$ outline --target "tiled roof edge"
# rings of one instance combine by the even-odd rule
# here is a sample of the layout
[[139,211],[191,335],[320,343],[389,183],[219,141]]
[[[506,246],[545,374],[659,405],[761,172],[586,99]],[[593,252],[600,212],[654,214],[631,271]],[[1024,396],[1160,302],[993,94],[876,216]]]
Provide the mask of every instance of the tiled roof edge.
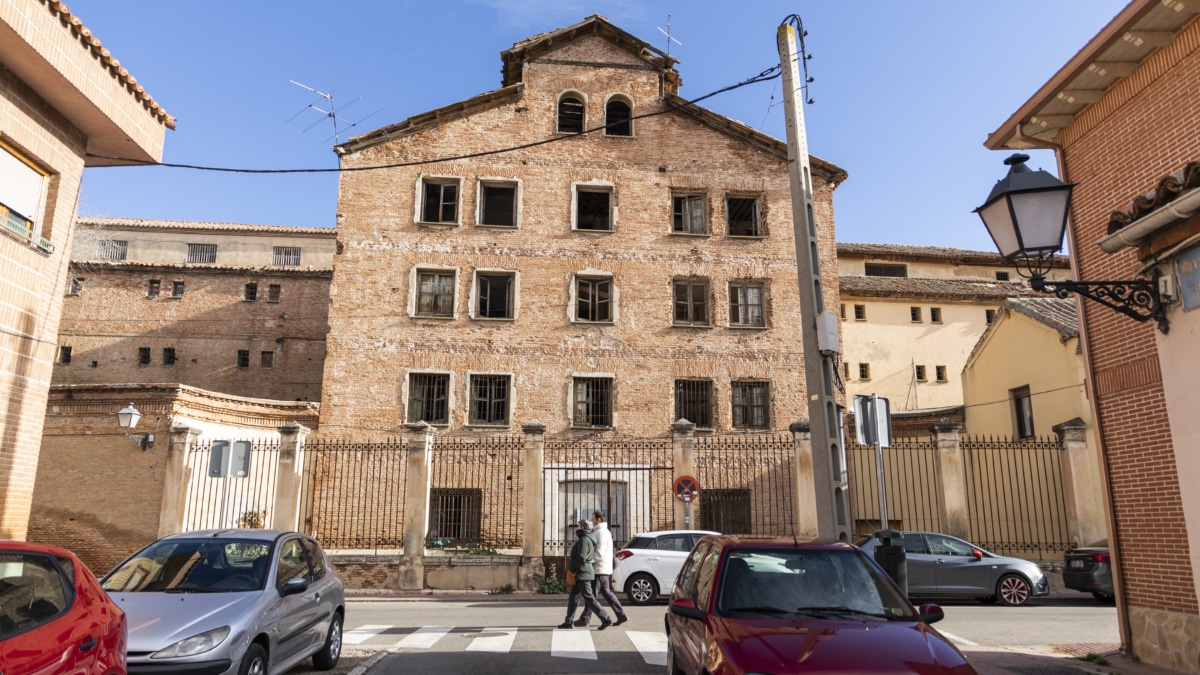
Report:
[[295,276],[332,277],[333,272],[332,268],[317,268],[281,266],[237,266],[191,263],[163,263],[132,261],[94,260],[70,260],[70,266],[76,270],[99,269],[122,270],[139,270],[148,271],[153,270],[176,271],[202,271],[223,274],[237,275],[244,274],[256,274],[274,276]]
[[78,226],[102,228],[106,227],[140,229],[208,230],[238,232],[254,232],[324,236],[336,238],[337,232],[336,228],[267,225],[189,221],[160,220],[128,218],[92,217],[77,216],[76,222]]
[[1175,200],[1183,192],[1200,187],[1200,160],[1188,163],[1181,171],[1162,178],[1156,187],[1149,192],[1134,199],[1131,210],[1127,212],[1116,211],[1110,215],[1107,232],[1111,235],[1138,220]]

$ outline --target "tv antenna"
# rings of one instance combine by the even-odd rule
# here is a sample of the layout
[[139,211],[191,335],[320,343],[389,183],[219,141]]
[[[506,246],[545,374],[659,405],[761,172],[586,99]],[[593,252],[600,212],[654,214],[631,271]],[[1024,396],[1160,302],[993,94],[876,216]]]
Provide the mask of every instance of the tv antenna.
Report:
[[683,46],[681,42],[671,35],[671,19],[672,15],[668,14],[667,30],[664,31],[660,26],[658,30],[666,36],[668,40],[666,47],[666,55],[670,56],[670,45],[672,41],[679,45]]
[[[288,120],[289,122],[310,109],[319,112],[326,118],[332,120],[334,133],[332,137],[326,139],[326,143],[332,139],[336,144],[340,143],[339,121],[352,128],[384,109],[382,108],[354,122],[339,116],[332,92],[328,93],[320,91],[293,80],[288,81],[293,84],[316,94],[328,102],[328,110],[318,106],[320,100],[310,104]],[[323,123],[325,119],[319,119],[302,130],[303,134]],[[343,106],[343,111],[362,99],[358,97]]]

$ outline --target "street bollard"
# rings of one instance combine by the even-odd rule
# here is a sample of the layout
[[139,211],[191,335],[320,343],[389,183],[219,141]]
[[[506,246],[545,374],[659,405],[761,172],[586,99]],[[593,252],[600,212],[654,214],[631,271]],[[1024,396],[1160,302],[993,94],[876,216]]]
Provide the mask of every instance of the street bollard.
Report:
[[874,552],[875,560],[892,579],[906,596],[908,592],[907,577],[906,554],[903,546],[898,543],[894,545],[893,541],[899,542],[902,538],[902,532],[888,529],[875,532],[875,536],[880,540],[880,544],[876,547]]

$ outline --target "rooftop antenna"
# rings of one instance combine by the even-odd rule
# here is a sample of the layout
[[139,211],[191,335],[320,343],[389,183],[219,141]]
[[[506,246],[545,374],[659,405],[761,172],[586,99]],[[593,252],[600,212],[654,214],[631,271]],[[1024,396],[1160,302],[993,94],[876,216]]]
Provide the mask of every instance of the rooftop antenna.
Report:
[[[309,105],[288,120],[289,122],[308,110],[315,110],[333,121],[334,135],[325,141],[334,140],[335,144],[340,143],[340,131],[337,123],[341,122],[350,127],[354,127],[384,109],[382,108],[354,122],[348,120],[338,115],[336,106],[332,92],[328,93],[320,91],[293,80],[288,81],[293,84],[316,94],[328,102],[328,111],[318,106],[319,100]],[[307,132],[322,123],[324,119],[319,119],[303,129],[302,133]],[[361,100],[361,96],[342,106],[342,111]]]
[[664,31],[660,26],[658,30],[666,36],[668,40],[666,47],[666,55],[670,57],[670,45],[672,41],[679,45],[683,46],[681,42],[672,36],[671,31],[671,19],[672,15],[668,14],[667,30]]

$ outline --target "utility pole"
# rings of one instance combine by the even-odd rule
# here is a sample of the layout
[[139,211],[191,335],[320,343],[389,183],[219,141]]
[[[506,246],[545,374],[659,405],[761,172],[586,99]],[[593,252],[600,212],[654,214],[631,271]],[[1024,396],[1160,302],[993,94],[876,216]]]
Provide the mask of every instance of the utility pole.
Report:
[[840,353],[837,317],[825,311],[824,295],[812,192],[810,164],[803,113],[805,98],[801,93],[808,80],[800,75],[801,59],[808,56],[798,54],[797,39],[803,37],[803,29],[798,17],[794,17],[796,28],[787,21],[778,28],[777,37],[783,84],[794,235],[799,284],[802,328],[801,336],[812,443],[813,473],[819,537],[850,541],[851,530],[844,447],[839,430],[838,407],[834,386],[834,355]]

